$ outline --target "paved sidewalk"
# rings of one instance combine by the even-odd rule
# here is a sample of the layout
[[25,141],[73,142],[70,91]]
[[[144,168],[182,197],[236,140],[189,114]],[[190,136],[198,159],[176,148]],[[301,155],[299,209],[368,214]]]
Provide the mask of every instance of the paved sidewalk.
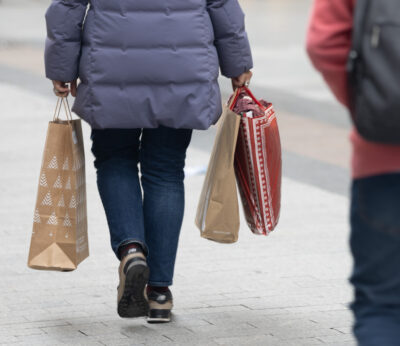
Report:
[[[74,272],[66,273],[34,271],[26,267],[37,181],[47,122],[52,115],[54,101],[15,87],[0,83],[0,100],[2,119],[0,130],[0,156],[3,168],[0,172],[0,212],[3,249],[0,253],[0,344],[31,345],[155,345],[163,344],[182,345],[323,345],[354,345],[350,331],[352,320],[347,305],[352,295],[346,279],[349,274],[350,262],[347,245],[347,198],[287,179],[283,183],[283,202],[281,223],[277,231],[267,238],[252,235],[243,223],[239,242],[234,245],[216,244],[200,238],[193,221],[203,176],[191,176],[187,178],[187,208],[182,234],[173,290],[175,297],[174,322],[168,325],[148,325],[143,319],[121,320],[116,313],[117,261],[110,249],[107,227],[95,184],[95,174],[91,162],[91,153],[87,154],[90,257]],[[194,168],[206,165],[208,160],[207,152],[192,148],[188,155],[188,166]],[[85,125],[85,135],[88,140],[88,129]],[[86,142],[87,151],[90,143]]]

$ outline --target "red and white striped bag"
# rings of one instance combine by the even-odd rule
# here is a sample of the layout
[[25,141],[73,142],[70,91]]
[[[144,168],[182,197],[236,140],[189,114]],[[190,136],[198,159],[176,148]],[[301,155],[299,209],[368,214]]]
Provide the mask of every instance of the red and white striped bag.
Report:
[[267,235],[276,227],[280,216],[282,163],[280,138],[277,121],[273,105],[262,100],[258,101],[247,87],[243,87],[241,92],[235,94],[236,98],[232,103],[231,108],[235,113],[241,115],[241,119],[235,154],[235,173],[247,223],[253,233]]

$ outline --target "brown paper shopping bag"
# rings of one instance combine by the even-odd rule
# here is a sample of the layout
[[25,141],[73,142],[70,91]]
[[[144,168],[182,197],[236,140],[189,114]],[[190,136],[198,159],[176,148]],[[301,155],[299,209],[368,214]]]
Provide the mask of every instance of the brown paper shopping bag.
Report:
[[[28,266],[35,269],[58,270],[75,270],[78,264],[89,255],[88,246],[85,165],[84,151],[81,121],[72,119],[67,100],[59,97],[57,104],[56,111],[53,121],[49,123],[41,168],[37,198],[34,214],[33,227],[28,262]],[[60,121],[59,114],[63,103],[67,116],[67,121]]]
[[[230,110],[230,105],[227,106],[222,114],[208,167],[199,202],[195,221],[197,226],[201,232],[201,236],[208,239],[223,243],[232,243],[238,241],[239,224],[240,226],[238,201],[234,165],[235,151],[240,121],[240,116]],[[232,100],[231,104],[237,96],[236,94]]]

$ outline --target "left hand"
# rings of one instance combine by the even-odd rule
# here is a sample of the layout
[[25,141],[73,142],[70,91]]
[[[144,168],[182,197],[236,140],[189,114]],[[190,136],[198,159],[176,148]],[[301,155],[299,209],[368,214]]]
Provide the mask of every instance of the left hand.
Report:
[[52,80],[54,89],[53,90],[56,96],[63,97],[67,97],[70,91],[73,97],[77,96],[76,95],[77,85],[77,80],[74,80],[70,82],[68,82],[70,84],[70,88],[67,84],[67,82],[66,82]]
[[239,76],[231,79],[232,83],[232,87],[234,91],[238,88],[244,86],[248,86],[253,75],[251,71],[247,71]]

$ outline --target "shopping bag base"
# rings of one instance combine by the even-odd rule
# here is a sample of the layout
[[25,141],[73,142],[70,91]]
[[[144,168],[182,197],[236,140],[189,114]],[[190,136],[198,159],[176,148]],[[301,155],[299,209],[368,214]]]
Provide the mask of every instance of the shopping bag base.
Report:
[[[39,270],[69,271],[74,271],[77,267],[74,263],[65,253],[57,243],[53,243],[46,249],[33,258],[28,262],[28,267]],[[54,263],[58,263],[55,267]]]
[[208,235],[205,235],[201,234],[201,237],[205,239],[219,243],[226,244],[232,244],[237,242],[238,240],[238,238],[229,237],[227,238],[221,238],[221,234],[219,233],[214,234],[216,235],[210,235],[210,233],[214,233],[212,231],[208,231]]

